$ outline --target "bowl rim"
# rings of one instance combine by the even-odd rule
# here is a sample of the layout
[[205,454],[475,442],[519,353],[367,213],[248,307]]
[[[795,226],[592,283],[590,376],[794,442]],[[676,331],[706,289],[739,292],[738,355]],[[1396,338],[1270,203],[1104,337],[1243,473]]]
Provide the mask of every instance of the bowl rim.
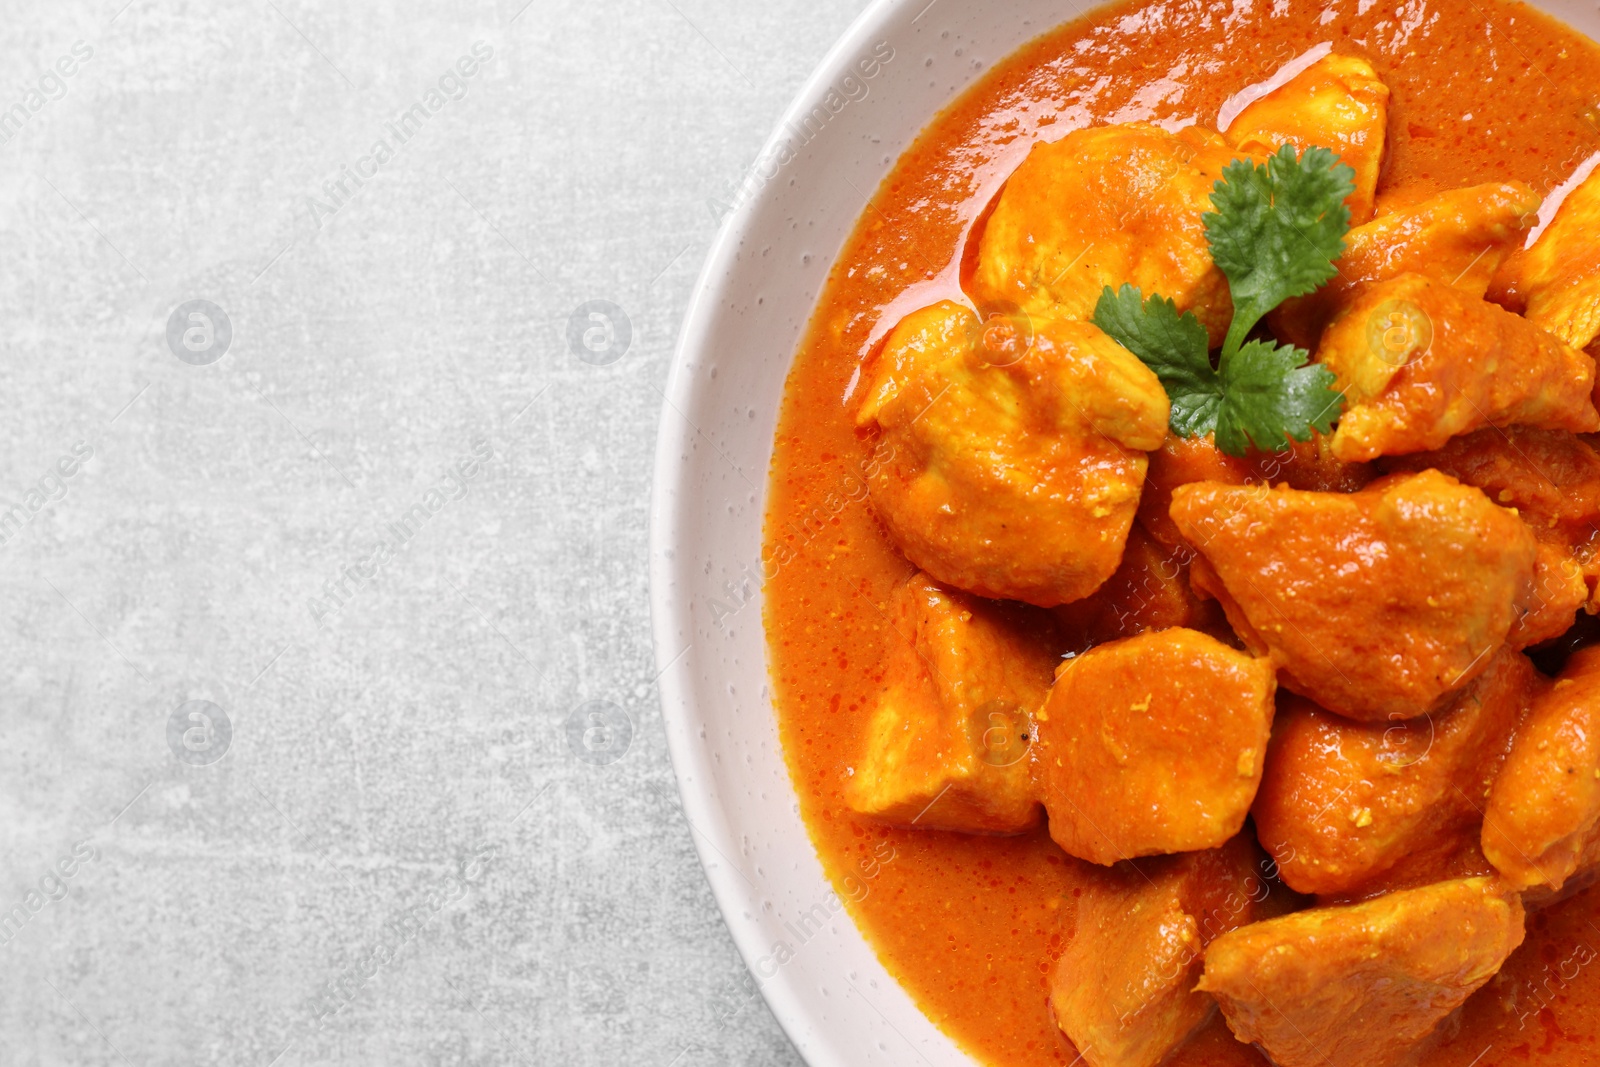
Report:
[[[744,199],[723,219],[696,280],[673,353],[657,432],[648,515],[649,592],[652,639],[665,732],[679,794],[700,864],[743,963],[753,975],[766,948],[757,917],[744,909],[750,894],[725,856],[739,852],[723,810],[704,790],[688,787],[691,780],[708,778],[712,763],[704,748],[690,743],[688,733],[670,728],[674,710],[691,706],[689,689],[673,670],[683,653],[671,647],[679,634],[694,630],[684,603],[673,595],[678,515],[688,492],[689,465],[681,461],[696,432],[685,418],[669,418],[670,409],[682,412],[691,408],[694,379],[690,366],[695,354],[705,349],[715,324],[719,292],[736,263],[743,239],[768,193],[766,186]],[[827,50],[783,111],[744,174],[761,161],[774,158],[801,121],[871,42],[882,36],[896,16],[920,2],[923,13],[933,5],[925,0],[871,0]],[[825,1055],[826,1043],[808,1041],[809,1015],[790,981],[761,981],[758,988],[778,1023],[801,1056],[812,1065],[843,1063]],[[764,517],[770,471],[761,471],[761,513]]]

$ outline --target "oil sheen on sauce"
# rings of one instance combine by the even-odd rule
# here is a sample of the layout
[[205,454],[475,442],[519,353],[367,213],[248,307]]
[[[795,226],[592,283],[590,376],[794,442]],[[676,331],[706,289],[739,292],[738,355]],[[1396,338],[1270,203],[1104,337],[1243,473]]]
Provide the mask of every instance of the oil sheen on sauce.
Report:
[[[997,1065],[1071,1064],[1077,1057],[1048,1018],[1047,985],[1080,869],[1043,834],[995,839],[884,828],[849,813],[839,793],[878,682],[888,629],[881,605],[911,571],[875,522],[860,474],[865,453],[852,428],[847,401],[862,358],[902,314],[956,293],[967,232],[1033,142],[1096,123],[1143,120],[1170,126],[1213,124],[1227,98],[1319,44],[1368,57],[1393,91],[1383,196],[1405,200],[1488,180],[1520,179],[1548,192],[1600,146],[1600,47],[1529,8],[1496,0],[1249,0],[1115,4],[1057,29],[1003,60],[926,128],[876,193],[835,264],[787,384],[773,460],[766,531],[766,625],[781,737],[807,825],[836,889],[887,967],[936,1023],[980,1060]],[[1600,1063],[1600,889],[1530,917],[1528,940],[1498,977],[1476,995],[1423,1062],[1440,1067]],[[1264,1063],[1215,1019],[1172,1062],[1186,1067]],[[963,42],[946,37],[935,45],[953,53]]]

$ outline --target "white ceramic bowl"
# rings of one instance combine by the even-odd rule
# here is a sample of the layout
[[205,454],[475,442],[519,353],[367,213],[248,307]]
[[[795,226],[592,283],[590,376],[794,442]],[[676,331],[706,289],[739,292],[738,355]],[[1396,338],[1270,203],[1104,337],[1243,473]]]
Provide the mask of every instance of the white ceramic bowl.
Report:
[[[804,86],[739,194],[696,286],[669,381],[658,443],[651,514],[652,614],[663,714],[685,810],[712,887],[736,942],[776,1017],[813,1067],[922,1063],[937,1067],[974,1062],[928,1021],[884,969],[834,895],[806,832],[780,747],[770,698],[759,592],[761,531],[773,437],[785,378],[831,264],[877,185],[923,127],[964,89],[1013,50],[1080,12],[1056,0],[877,0],[851,27]],[[1535,0],[1536,5],[1593,37],[1600,37],[1600,16],[1592,0]],[[870,79],[858,63],[880,59]]]

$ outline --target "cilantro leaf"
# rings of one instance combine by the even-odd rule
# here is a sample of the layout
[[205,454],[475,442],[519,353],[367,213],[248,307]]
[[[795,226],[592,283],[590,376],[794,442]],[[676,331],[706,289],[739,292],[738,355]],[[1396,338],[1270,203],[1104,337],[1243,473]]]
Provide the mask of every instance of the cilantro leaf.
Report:
[[1349,211],[1343,200],[1354,191],[1354,171],[1327,148],[1311,147],[1297,157],[1294,145],[1285,145],[1262,166],[1240,158],[1228,163],[1210,198],[1216,210],[1202,218],[1213,260],[1228,279],[1235,313],[1224,346],[1223,363],[1228,361],[1260,319],[1287,298],[1309,294],[1335,274],[1333,263],[1343,252],[1343,237],[1349,228]]
[[1215,420],[1215,442],[1220,449],[1231,455],[1243,455],[1250,446],[1263,451],[1277,451],[1289,446],[1289,439],[1308,441],[1313,428],[1325,434],[1343,409],[1344,394],[1335,389],[1335,375],[1322,365],[1309,363],[1309,352],[1292,346],[1277,346],[1265,341],[1248,341],[1219,373],[1222,396]]
[[1156,295],[1145,301],[1138,287],[1125,284],[1118,293],[1105,286],[1092,316],[1094,324],[1141,359],[1158,377],[1171,400],[1170,428],[1181,436],[1198,436],[1214,429],[1217,408],[1222,399],[1221,383],[1210,361],[1207,330],[1190,311],[1179,315],[1173,301]]
[[1092,320],[1102,330],[1136,355],[1156,374],[1171,401],[1170,427],[1175,434],[1188,437],[1213,433],[1219,449],[1231,455],[1244,455],[1251,447],[1272,452],[1288,446],[1289,439],[1308,440],[1312,428],[1326,433],[1343,408],[1343,395],[1334,389],[1335,376],[1322,365],[1308,363],[1309,354],[1301,349],[1258,341],[1247,342],[1226,366],[1212,367],[1205,328],[1191,312],[1178,313],[1173,302],[1158,295],[1144,301],[1138,288],[1125,284],[1120,291],[1104,288]]

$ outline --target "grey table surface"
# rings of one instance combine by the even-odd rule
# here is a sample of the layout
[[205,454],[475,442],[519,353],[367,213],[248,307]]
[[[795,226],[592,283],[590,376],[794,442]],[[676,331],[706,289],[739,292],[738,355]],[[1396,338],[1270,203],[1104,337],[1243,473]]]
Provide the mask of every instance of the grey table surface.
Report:
[[648,627],[646,553],[650,466],[671,350],[719,209],[807,73],[863,5],[862,0],[463,0],[321,4],[305,0],[5,0],[0,48],[9,76],[0,91],[0,369],[0,1064],[799,1064],[799,1058],[750,986],[699,868],[666,753]]

